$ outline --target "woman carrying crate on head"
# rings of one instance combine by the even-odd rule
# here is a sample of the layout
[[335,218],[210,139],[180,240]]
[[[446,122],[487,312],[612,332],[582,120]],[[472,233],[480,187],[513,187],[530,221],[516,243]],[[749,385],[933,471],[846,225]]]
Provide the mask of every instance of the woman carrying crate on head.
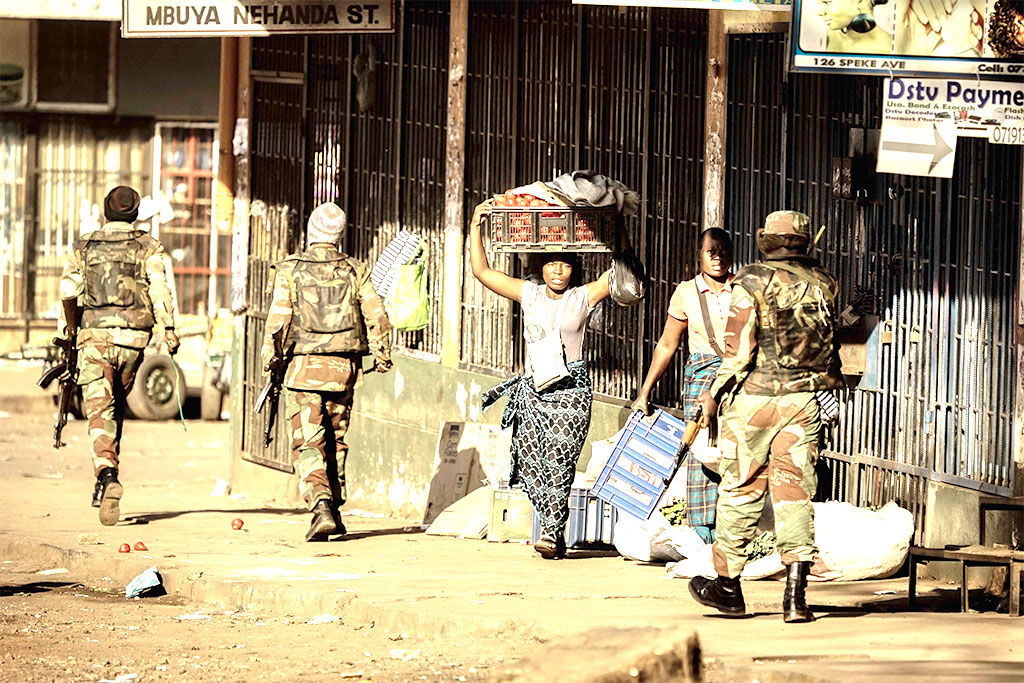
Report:
[[[588,316],[598,303],[609,296],[609,270],[594,281],[583,284],[578,254],[562,252],[544,252],[541,258],[543,285],[515,278],[490,267],[481,235],[481,224],[494,207],[491,199],[477,206],[470,224],[470,253],[473,275],[489,290],[522,304],[524,334],[527,344],[525,375],[512,378],[485,393],[482,402],[485,409],[506,394],[509,400],[502,418],[502,428],[513,428],[511,483],[521,482],[540,520],[541,536],[534,549],[545,559],[561,559],[566,555],[565,530],[570,492],[591,419],[592,392],[588,368],[582,352]],[[625,229],[620,229],[620,249],[630,248]]]
[[[686,333],[688,353],[681,399],[684,418],[692,420],[698,396],[709,388],[721,363],[721,351],[729,310],[732,287],[732,239],[721,228],[711,228],[700,234],[697,276],[678,285],[670,300],[664,329],[655,349],[647,375],[632,408],[650,414],[648,403],[651,390],[667,369]],[[707,450],[706,431],[702,431],[684,463],[686,488],[685,509],[686,521],[708,544],[714,540],[715,512],[718,497],[717,488],[718,477],[693,456]]]

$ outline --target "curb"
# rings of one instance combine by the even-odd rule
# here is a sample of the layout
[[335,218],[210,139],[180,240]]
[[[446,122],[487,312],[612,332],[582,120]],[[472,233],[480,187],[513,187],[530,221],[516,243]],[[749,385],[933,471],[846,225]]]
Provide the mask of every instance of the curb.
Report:
[[564,639],[555,645],[529,656],[494,678],[501,683],[546,683],[555,679],[561,683],[632,683],[639,680],[648,683],[697,683],[704,679],[703,671],[704,667],[700,643],[697,632],[689,629],[663,630],[651,627],[626,629],[612,628],[598,628]]
[[542,641],[549,636],[533,622],[528,620],[494,620],[422,614],[366,602],[350,594],[338,593],[330,589],[312,589],[280,583],[267,584],[248,581],[233,581],[203,576],[187,567],[160,568],[158,559],[138,561],[131,557],[103,558],[84,550],[66,548],[0,534],[0,557],[31,557],[45,563],[81,573],[90,580],[111,579],[116,587],[124,587],[137,575],[155,564],[159,570],[164,588],[171,594],[183,597],[193,602],[227,610],[255,611],[306,618],[321,614],[337,614],[345,624],[382,627],[389,631],[404,632],[430,638],[477,635],[484,629],[498,634],[514,632]]

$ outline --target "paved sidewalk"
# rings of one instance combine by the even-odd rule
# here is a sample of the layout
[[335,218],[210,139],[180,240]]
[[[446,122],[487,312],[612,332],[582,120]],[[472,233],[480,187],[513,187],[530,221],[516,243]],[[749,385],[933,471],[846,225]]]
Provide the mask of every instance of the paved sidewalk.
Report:
[[[31,556],[94,578],[108,577],[121,587],[146,567],[158,565],[169,593],[226,609],[255,610],[306,617],[324,613],[342,615],[348,624],[361,622],[430,637],[462,637],[486,633],[535,644],[538,652],[552,645],[586,654],[596,630],[617,629],[625,645],[683,640],[696,630],[711,680],[862,680],[902,678],[909,680],[1019,680],[1024,653],[1024,628],[1003,613],[957,613],[954,587],[924,582],[925,606],[944,612],[907,612],[905,579],[810,586],[809,597],[821,619],[812,624],[783,626],[780,614],[781,582],[745,582],[744,589],[752,616],[738,621],[708,614],[688,597],[685,581],[665,579],[663,567],[638,565],[608,553],[572,552],[565,562],[544,562],[527,546],[424,536],[415,521],[346,516],[349,535],[343,542],[303,543],[309,513],[263,501],[209,496],[215,480],[227,471],[227,425],[192,422],[185,434],[178,423],[126,422],[121,479],[125,486],[121,525],[102,528],[89,501],[93,481],[83,422],[70,422],[65,431],[69,446],[56,453],[49,446],[50,420],[48,415],[0,417],[0,494],[6,512],[0,524],[0,555],[6,558]],[[120,543],[145,542],[149,552],[117,553]],[[101,545],[79,545],[80,533],[97,534]],[[230,521],[238,516],[246,522],[243,531],[232,531]]]

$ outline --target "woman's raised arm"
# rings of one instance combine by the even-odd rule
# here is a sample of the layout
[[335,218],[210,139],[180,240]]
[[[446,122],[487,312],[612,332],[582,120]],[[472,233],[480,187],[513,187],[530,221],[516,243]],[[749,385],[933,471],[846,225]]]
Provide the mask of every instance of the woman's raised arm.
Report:
[[493,205],[493,199],[480,203],[475,210],[470,225],[470,256],[472,272],[476,279],[488,289],[500,295],[518,302],[522,299],[524,280],[512,277],[490,267],[480,232],[482,222],[490,212]]

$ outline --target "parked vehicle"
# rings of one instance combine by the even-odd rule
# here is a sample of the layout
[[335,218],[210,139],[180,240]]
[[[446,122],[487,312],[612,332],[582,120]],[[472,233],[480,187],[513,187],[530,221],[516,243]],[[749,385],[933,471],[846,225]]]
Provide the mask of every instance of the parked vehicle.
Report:
[[[172,359],[158,334],[154,335],[137,372],[134,386],[126,401],[128,416],[146,420],[165,420],[179,418],[179,399],[183,405],[188,398],[198,398],[200,403],[200,417],[205,420],[219,420],[230,383],[230,357],[231,323],[229,315],[218,315],[211,320],[205,316],[179,316],[177,331],[182,345]],[[56,347],[47,347],[44,352],[34,355],[43,359],[44,371],[57,359]],[[73,414],[79,418],[84,417],[80,395],[73,405]]]

